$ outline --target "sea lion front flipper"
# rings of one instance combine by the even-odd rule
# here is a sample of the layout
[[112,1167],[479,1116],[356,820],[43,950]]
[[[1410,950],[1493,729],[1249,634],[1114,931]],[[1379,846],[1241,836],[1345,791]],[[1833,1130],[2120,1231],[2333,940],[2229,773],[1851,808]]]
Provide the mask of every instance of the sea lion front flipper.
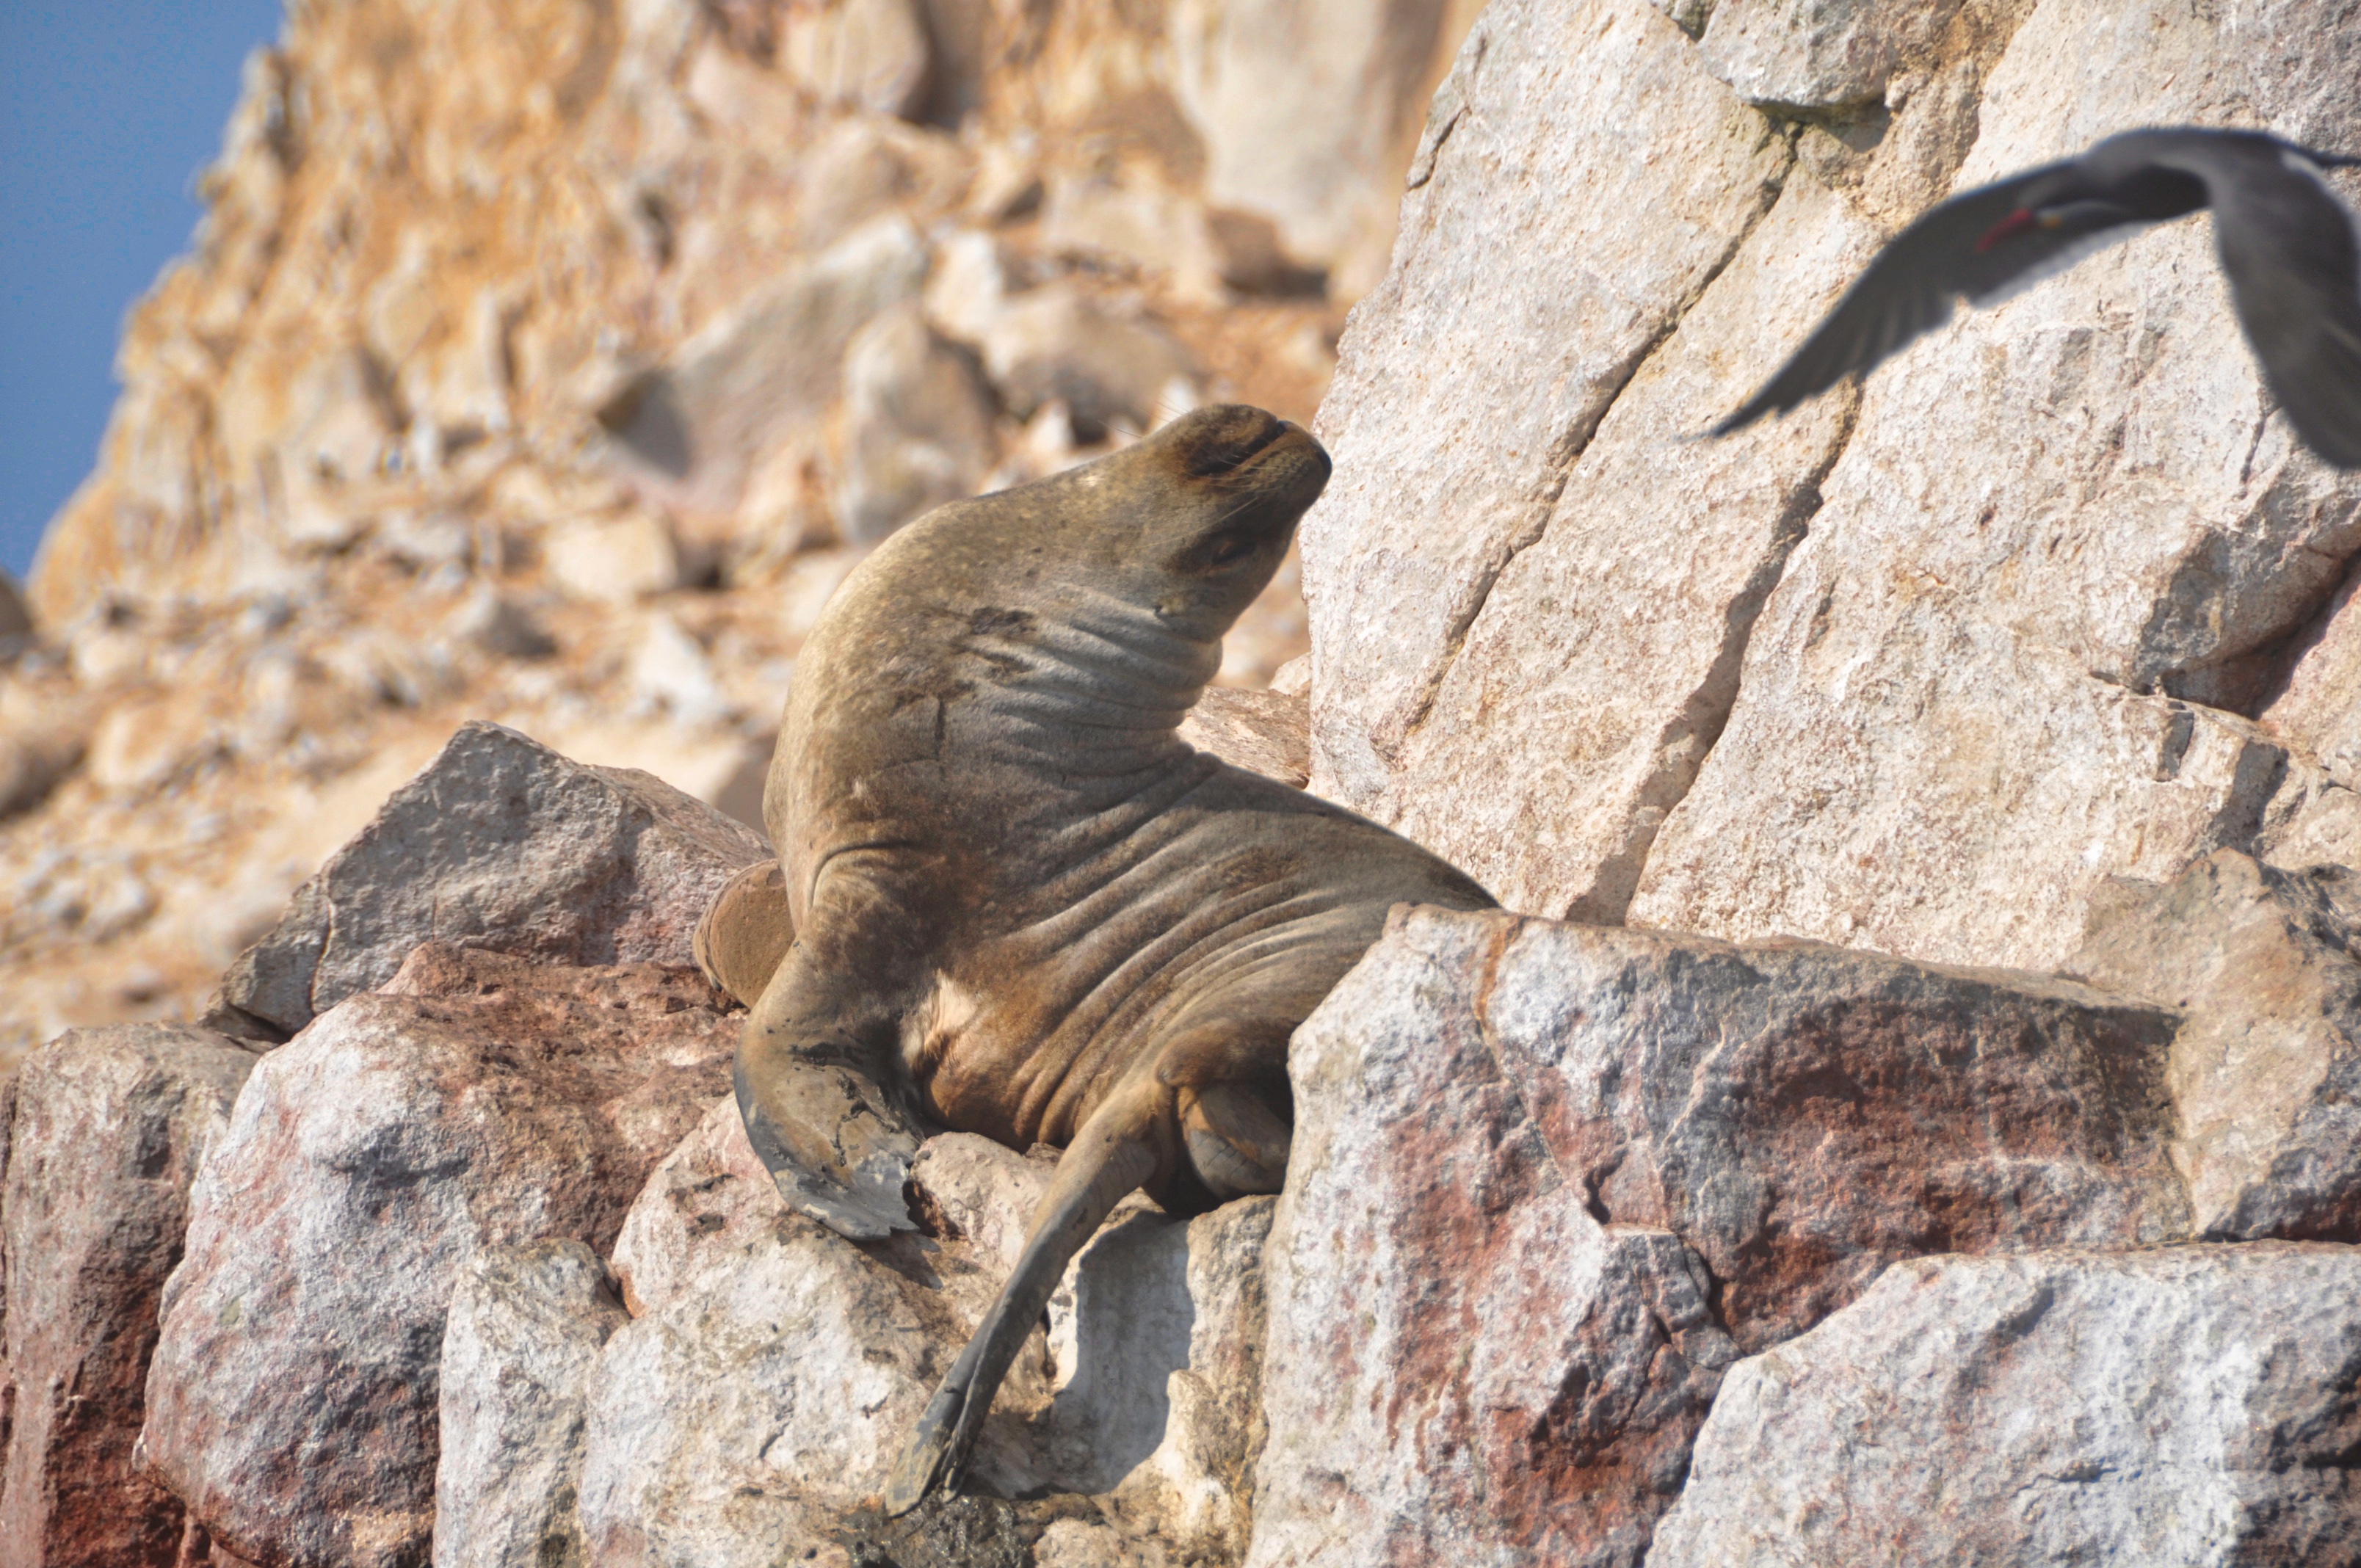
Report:
[[784,958],[748,1017],[734,1066],[734,1087],[748,1140],[791,1206],[851,1240],[877,1239],[913,1227],[902,1192],[921,1138],[911,1119],[884,1088],[878,1042],[891,1024],[847,976],[800,941]]
[[889,1480],[883,1503],[889,1518],[906,1513],[935,1489],[956,1486],[994,1396],[1026,1336],[1043,1310],[1071,1260],[1123,1198],[1149,1179],[1155,1170],[1156,1103],[1148,1094],[1117,1094],[1091,1117],[1066,1151],[1036,1213],[1025,1249],[998,1297],[927,1407]]
[[748,1008],[755,1005],[794,940],[795,932],[782,866],[774,858],[743,869],[724,885],[694,928],[691,950],[696,962],[709,982]]

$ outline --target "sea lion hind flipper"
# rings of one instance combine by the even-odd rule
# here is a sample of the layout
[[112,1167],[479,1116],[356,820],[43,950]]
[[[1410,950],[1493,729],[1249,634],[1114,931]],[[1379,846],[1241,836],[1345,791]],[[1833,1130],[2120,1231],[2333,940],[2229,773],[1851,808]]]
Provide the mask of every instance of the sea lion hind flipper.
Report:
[[886,1073],[864,1069],[876,1051],[863,1043],[876,1029],[841,978],[823,972],[807,948],[792,948],[749,1014],[734,1065],[733,1084],[748,1141],[791,1206],[850,1239],[870,1240],[914,1228],[902,1193],[922,1138],[911,1118],[881,1084]]
[[956,1486],[1002,1380],[1071,1262],[1121,1200],[1154,1175],[1156,1106],[1145,1096],[1118,1094],[1091,1117],[1061,1157],[1049,1190],[1038,1208],[1025,1249],[1001,1292],[922,1414],[888,1482],[883,1504],[889,1518],[906,1513],[935,1490]]

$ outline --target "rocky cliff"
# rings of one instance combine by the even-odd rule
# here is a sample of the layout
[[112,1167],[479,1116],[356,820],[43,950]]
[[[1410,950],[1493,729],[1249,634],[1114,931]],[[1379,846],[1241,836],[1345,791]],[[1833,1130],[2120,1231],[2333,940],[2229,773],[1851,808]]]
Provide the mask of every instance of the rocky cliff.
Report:
[[[109,461],[53,532],[7,677],[8,984],[27,1034],[214,992],[201,1021],[72,1029],[0,1081],[0,1563],[1081,1565],[2361,1563],[2361,754],[2356,748],[2361,483],[2308,457],[2255,379],[2199,220],[2156,230],[1914,345],[1861,387],[1719,443],[1689,439],[1768,373],[1886,236],[1941,194],[2146,122],[2239,124],[2361,151],[2361,3],[1497,0],[1470,26],[1437,6],[747,5],[400,8],[302,9],[234,128],[203,251],[137,318]],[[1302,532],[1309,696],[1213,695],[1191,722],[1200,742],[1386,819],[1485,879],[1503,913],[1404,910],[1293,1040],[1294,1136],[1286,1191],[1190,1217],[1125,1205],[1071,1268],[986,1424],[971,1495],[888,1522],[874,1501],[900,1438],[1010,1266],[1046,1166],[965,1134],[932,1139],[907,1190],[917,1234],[856,1245],[785,1210],[724,1094],[734,1014],[688,965],[695,913],[765,845],[725,808],[815,605],[864,544],[934,497],[1100,450],[1187,398],[1312,399],[1337,306],[1362,290],[1316,422],[1337,472]],[[1265,604],[1230,673],[1252,684],[1287,652],[1285,601]]]
[[[0,1061],[71,1025],[193,1014],[222,965],[273,921],[289,893],[469,715],[497,718],[594,762],[642,766],[750,820],[793,655],[824,598],[869,544],[937,501],[1054,471],[1207,398],[1242,398],[1309,421],[1326,384],[1345,308],[1381,273],[1426,98],[1475,12],[1469,0],[994,5],[983,0],[510,0],[486,6],[371,2],[292,8],[281,45],[253,59],[194,247],[131,313],[117,367],[125,386],[98,469],[51,526],[21,609],[11,588],[0,617]],[[1293,565],[1232,642],[1225,681],[1258,686],[1305,646]]]

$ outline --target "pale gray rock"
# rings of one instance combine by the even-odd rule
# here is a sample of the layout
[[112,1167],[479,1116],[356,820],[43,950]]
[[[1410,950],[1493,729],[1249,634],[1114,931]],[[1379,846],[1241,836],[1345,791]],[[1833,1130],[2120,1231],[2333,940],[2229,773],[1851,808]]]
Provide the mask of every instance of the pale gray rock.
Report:
[[0,1322],[6,1330],[0,1390],[0,1559],[6,1568],[108,1568],[173,1563],[184,1527],[182,1503],[146,1473],[135,1453],[149,1357],[157,1343],[159,1300],[181,1252],[192,1184],[209,1149],[225,1136],[240,1087],[258,1058],[232,1040],[207,1030],[170,1025],[123,1025],[68,1031],[30,1055],[0,1097]]
[[1775,109],[1821,109],[1873,103],[1881,97],[1898,69],[1925,61],[1960,7],[1961,0],[1719,0],[1702,32],[1701,56],[1708,68],[1751,104]]
[[1159,399],[1169,382],[1192,373],[1186,351],[1151,323],[1118,317],[1071,288],[1053,284],[1011,298],[984,325],[979,341],[984,367],[1005,406],[1021,420],[1055,400],[1065,402],[1081,440],[1094,441],[1119,423],[1137,433],[1154,427]]
[[1308,701],[1301,695],[1209,686],[1184,718],[1178,732],[1180,739],[1233,764],[1300,787],[1307,783],[1310,764]]
[[593,603],[627,604],[681,587],[684,566],[682,552],[673,530],[664,517],[646,511],[632,511],[608,518],[579,521],[548,532],[541,543],[544,564],[551,580],[571,597]]
[[448,1307],[462,1268],[489,1247],[563,1237],[609,1248],[634,1194],[724,1086],[741,1023],[694,971],[652,965],[566,969],[434,943],[421,948],[385,991],[352,996],[258,1064],[192,1192],[186,1255],[167,1289],[141,1442],[148,1464],[229,1550],[259,1562],[389,1568],[426,1555],[434,1514],[438,1379]]
[[[1248,1479],[1262,1443],[1261,1375],[1267,1338],[1268,1309],[1263,1263],[1277,1200],[1241,1200],[1188,1222],[1183,1239],[1168,1228],[1163,1234],[1185,1241],[1180,1283],[1188,1306],[1176,1313],[1187,1354],[1164,1376],[1161,1430],[1151,1453],[1117,1480],[1111,1500],[1116,1516],[1135,1521],[1181,1559],[1235,1563],[1244,1558],[1254,1517]],[[1125,1351],[1136,1362],[1149,1349],[1155,1357],[1127,1378],[1103,1380],[1117,1389],[1128,1383],[1154,1397],[1168,1353],[1161,1346],[1132,1345]],[[1052,1344],[1067,1343],[1052,1302]],[[1087,1285],[1111,1260],[1080,1272],[1076,1280]],[[1084,1317],[1079,1310],[1072,1320],[1077,1338]],[[1118,1334],[1120,1330],[1102,1323],[1101,1335]],[[1076,1343],[1076,1365],[1085,1364]]]
[[928,264],[926,245],[906,216],[895,214],[865,225],[817,256],[795,264],[780,281],[696,334],[666,366],[631,378],[606,403],[598,416],[643,481],[656,493],[689,510],[726,516],[737,508],[751,477],[781,448],[796,442],[818,445],[819,422],[838,392],[840,362],[853,334],[880,312],[919,294]]
[[1689,1485],[1658,1533],[1650,1568],[1855,1563],[2015,1566],[2067,1563],[2350,1564],[2361,1559],[2361,1493],[2351,1470],[2355,1368],[2361,1356],[2361,1248],[2266,1243],[2120,1254],[2060,1250],[2009,1258],[1929,1258],[1896,1265],[1862,1299],[1803,1338],[1732,1367],[1697,1442]]
[[2169,885],[2118,883],[2095,897],[2090,928],[2068,969],[2097,983],[2187,1009],[2188,1018],[2173,1045],[2169,1080],[2180,1124],[2174,1154],[2187,1176],[2198,1234],[2209,1238],[2361,1240],[2361,973],[2351,907],[2361,889],[2349,871],[2287,873],[2224,850],[2198,861]]
[[[2335,475],[2301,450],[2262,391],[2222,286],[2204,224],[2157,229],[1911,346],[1870,378],[1854,433],[1748,645],[1729,726],[1653,848],[1628,914],[1637,922],[1744,938],[1790,932],[1940,960],[2053,969],[2074,950],[2094,891],[2111,875],[2165,882],[2211,850],[2253,843],[2288,761],[2276,738],[2224,711],[2256,701],[2276,644],[2314,615],[2361,539],[2361,479]],[[2361,135],[2361,109],[2342,87],[2361,66],[2361,21],[2290,0],[2219,13],[2144,3],[2097,16],[2071,1],[2037,5],[1992,73],[1960,187],[2074,152],[2107,132],[2140,123],[2236,119],[2313,143],[2342,145]]]
[[1404,203],[1392,269],[1354,313],[1316,429],[1335,460],[1335,477],[1302,523],[1303,576],[1320,667],[1312,696],[1314,789],[1387,820],[1386,790],[1496,578],[1543,528],[1572,467],[1624,385],[1725,266],[1777,195],[1790,159],[1784,139],[1701,68],[1692,41],[1645,0],[1506,0],[1479,18],[1435,99]]
[[438,1373],[439,1442],[433,1541],[434,1568],[538,1568],[583,1561],[576,1491],[582,1460],[584,1388],[590,1365],[608,1338],[629,1319],[611,1294],[597,1255],[580,1241],[568,1239],[486,1250],[462,1267],[453,1289]]
[[[633,1282],[641,1298],[664,1301],[613,1335],[590,1375],[580,1509],[591,1563],[772,1565],[829,1540],[846,1514],[874,1499],[911,1427],[973,1323],[935,1288],[958,1263],[906,1238],[884,1259],[780,1207],[735,1247],[701,1249],[714,1260],[676,1289],[653,1287],[644,1268]],[[1020,1410],[1043,1401],[1039,1354],[1024,1354],[979,1444],[974,1475],[1005,1496],[1042,1484]],[[998,1282],[977,1277],[964,1294],[978,1313]]]
[[829,0],[825,4],[787,9],[779,44],[779,60],[793,79],[823,99],[890,115],[908,115],[925,104],[930,84],[931,51],[924,10],[912,0]]
[[[1379,0],[1180,0],[1170,19],[1175,95],[1204,145],[1203,192],[1210,203],[1261,215],[1274,224],[1287,252],[1301,260],[1344,272],[1348,296],[1360,294],[1382,269],[1397,197],[1388,179],[1423,105],[1422,97],[1444,32],[1447,5],[1430,0],[1408,5]],[[1318,52],[1318,69],[1307,69],[1311,51]]]
[[1790,171],[1774,207],[1613,402],[1537,532],[1499,571],[1438,681],[1422,722],[1406,731],[1378,789],[1352,801],[1465,869],[1511,908],[1587,920],[1620,921],[1664,816],[1686,793],[1738,696],[1740,663],[1761,608],[1819,504],[1819,485],[1850,433],[1854,403],[1840,392],[1783,422],[1761,423],[1726,441],[1684,441],[1722,413],[1734,364],[1745,378],[1768,376],[1878,245],[1877,234],[1810,173]]
[[421,942],[445,940],[564,963],[693,962],[689,937],[711,899],[735,872],[769,856],[761,834],[642,772],[581,765],[511,729],[470,720],[418,776],[393,793],[370,824],[296,891],[279,927],[239,958],[224,978],[219,1004],[290,1034],[345,998],[385,983]]
[[1488,1049],[1479,979],[1515,921],[1397,910],[1385,938],[1296,1033],[1290,1056],[1296,1119],[1289,1175],[1267,1250],[1268,1327],[1261,1399],[1269,1434],[1258,1462],[1249,1568],[1422,1563],[1637,1565],[1653,1523],[1680,1490],[1691,1439],[1735,1350],[1711,1311],[1710,1279],[1701,1261],[1673,1234],[1595,1221],[1580,1187],[1561,1175],[1519,1092]]
[[1599,1218],[1676,1232],[1714,1272],[1720,1318],[1741,1348],[1752,1352],[1801,1332],[1859,1294],[1893,1259],[1929,1252],[1979,1253],[2063,1245],[2137,1245],[2189,1238],[2189,1203],[2171,1157],[2176,1114],[2166,1075],[2180,1014],[2039,975],[1944,969],[1796,941],[1733,947],[1697,938],[1484,916],[1455,924],[1433,916],[1409,923],[1395,941],[1456,972],[1454,988],[1532,1112],[1554,1159]]
[[857,333],[847,348],[843,374],[844,455],[840,469],[835,506],[839,530],[852,543],[872,543],[934,506],[975,494],[998,457],[992,397],[971,357],[931,332],[915,303],[886,312]]
[[[2359,584],[2347,582],[2323,610],[2291,666],[2283,687],[2258,716],[2265,725],[2313,758],[2347,789],[2361,782],[2361,609],[2355,607]],[[2361,861],[2346,860],[2344,864],[2361,864]]]
[[[1054,1168],[970,1134],[928,1139],[912,1169],[913,1208],[926,1234],[856,1246],[789,1212],[745,1142],[733,1101],[722,1100],[653,1174],[622,1224],[614,1266],[635,1321],[613,1337],[592,1376],[582,1508],[591,1562],[769,1563],[843,1537],[878,1490],[917,1414],[1005,1279]],[[1095,1492],[1124,1539],[1235,1562],[1245,1533],[1263,1319],[1259,1266],[1270,1202],[1255,1200],[1179,1223],[1139,1201],[1123,1206],[1071,1266],[1047,1313],[1047,1332],[1023,1352],[986,1427],[977,1476],[1002,1494]]]

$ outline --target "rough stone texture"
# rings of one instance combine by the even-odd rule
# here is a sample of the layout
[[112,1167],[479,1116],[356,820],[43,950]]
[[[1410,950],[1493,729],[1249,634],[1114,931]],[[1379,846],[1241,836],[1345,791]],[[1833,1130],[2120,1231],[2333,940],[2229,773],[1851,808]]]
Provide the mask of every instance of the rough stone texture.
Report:
[[2210,1238],[2361,1240],[2361,961],[2356,955],[2354,904],[2361,890],[2347,871],[2282,873],[2235,851],[2221,850],[2191,866],[2169,885],[2116,883],[2094,900],[2091,927],[2068,969],[2097,983],[2183,1007],[2189,1015],[2173,1046],[2169,1080],[2180,1128],[2174,1153],[2187,1177],[2198,1234]]
[[1530,1105],[1549,1151],[1600,1218],[1673,1230],[1698,1252],[1719,1282],[1719,1312],[1742,1349],[1752,1351],[1799,1332],[1860,1293],[1893,1258],[1920,1254],[2176,1241],[2191,1235],[2188,1201],[2169,1155],[2175,1119],[2165,1070],[2180,1014],[2039,976],[1939,969],[1806,943],[1727,946],[1708,939],[1485,917],[1461,924],[1430,915],[1404,928],[1403,947],[1456,972],[1456,992]]
[[914,306],[884,313],[862,329],[848,345],[844,365],[846,449],[837,510],[840,529],[851,542],[873,543],[936,505],[976,493],[997,457],[993,424],[995,409],[972,357],[932,332]]
[[285,919],[224,976],[222,1002],[291,1034],[345,998],[383,984],[421,942],[458,942],[561,963],[691,962],[694,925],[729,877],[769,853],[761,834],[642,773],[588,767],[497,724],[464,724],[428,768],[389,797],[370,824],[295,893]]
[[1308,705],[1302,697],[1272,691],[1257,692],[1209,687],[1181,722],[1180,738],[1233,764],[1301,787],[1307,783],[1309,770]]
[[[928,1234],[856,1246],[787,1212],[744,1142],[733,1102],[723,1101],[653,1175],[624,1223],[614,1262],[635,1321],[613,1336],[592,1374],[581,1508],[592,1563],[769,1563],[876,1528],[863,1517],[917,1415],[1013,1265],[1052,1166],[961,1133],[929,1139],[913,1169],[914,1204]],[[1181,1560],[1235,1561],[1245,1537],[1262,1327],[1259,1258],[1271,1203],[1254,1200],[1178,1223],[1139,1201],[1124,1206],[1077,1259],[1049,1307],[1046,1334],[1020,1355],[978,1452],[977,1480],[1003,1496],[1093,1492],[1125,1551],[1151,1540]]]
[[1392,269],[1357,312],[1316,430],[1335,460],[1335,477],[1302,525],[1306,597],[1312,608],[1314,788],[1358,810],[1376,806],[1495,577],[1544,522],[1570,468],[1626,381],[1731,257],[1775,197],[1789,159],[1785,142],[1701,69],[1689,38],[1641,0],[1510,0],[1484,13],[1439,91],[1411,176]]
[[[1619,397],[1577,459],[1540,531],[1500,568],[1415,729],[1406,733],[1382,790],[1355,801],[1466,870],[1511,908],[1609,922],[1620,919],[1664,815],[1686,792],[1737,696],[1739,663],[1756,615],[1818,503],[1818,485],[1850,429],[1851,399],[1839,394],[1788,421],[1758,425],[1726,442],[1678,443],[1724,411],[1732,363],[1766,376],[1873,248],[1873,231],[1810,173],[1790,172],[1776,204]],[[1663,546],[1672,519],[1688,536],[1680,549]]]
[[224,1135],[238,1090],[258,1058],[227,1037],[185,1026],[146,1025],[71,1031],[30,1056],[14,1082],[13,1134],[0,1146],[0,1223],[6,1387],[0,1405],[0,1563],[11,1568],[110,1568],[174,1563],[183,1530],[182,1508],[134,1459],[149,1357],[157,1343],[159,1299],[181,1252],[192,1184],[209,1148]]
[[[1328,379],[1346,309],[1380,269],[1424,103],[1473,16],[1474,0],[1323,0],[1317,5],[1109,0],[1052,5],[958,0],[505,0],[460,7],[358,0],[291,9],[280,37],[249,61],[192,250],[130,311],[117,364],[124,389],[95,470],[49,529],[30,587],[35,634],[0,614],[0,1067],[71,1025],[199,1015],[225,965],[463,719],[490,718],[590,762],[642,766],[713,806],[751,794],[730,753],[772,723],[819,602],[878,532],[962,488],[994,488],[1063,468],[1200,400],[1235,399],[1308,422]],[[1253,687],[1309,645],[1291,564],[1228,640],[1222,681]],[[922,280],[933,333],[922,363],[872,364],[867,330],[907,309]],[[661,621],[697,644],[710,680],[693,691],[645,679]],[[1022,416],[973,367],[988,337],[1004,348]],[[102,905],[88,894],[137,885],[147,897]]]
[[[1338,456],[1338,481],[1305,522],[1305,577],[1315,634],[1312,785],[1454,857],[1518,909],[1751,938],[1794,933],[1942,961],[2054,968],[2074,949],[2091,894],[2109,875],[2168,881],[2193,859],[2290,821],[2291,740],[2336,723],[2328,669],[2266,729],[2248,722],[2361,538],[2361,487],[2303,455],[2263,401],[2201,221],[2152,233],[1915,345],[1874,376],[1856,411],[1844,391],[1725,442],[1686,443],[1773,368],[1879,239],[1949,190],[2073,151],[2112,129],[2162,120],[2245,122],[2339,146],[2361,133],[2345,82],[2361,48],[2361,10],[2280,5],[2197,14],[2161,4],[2099,16],[2073,4],[1723,5],[1699,43],[1635,3],[1492,8],[1437,96],[1389,278],[1357,312],[1318,427]],[[1803,97],[1885,101],[1796,131],[1789,146],[1709,71],[1745,39],[1827,79]],[[1876,70],[1839,93],[1837,66]],[[2306,832],[2330,837],[2324,794]]]
[[148,1461],[215,1538],[238,1555],[280,1564],[412,1563],[425,1550],[434,1515],[437,1379],[447,1307],[460,1269],[486,1248],[555,1236],[610,1247],[631,1197],[724,1086],[739,1025],[694,971],[648,965],[567,970],[435,943],[418,949],[387,990],[351,997],[260,1063],[193,1191],[186,1258],[167,1292],[142,1442]]
[[2069,1563],[2348,1565],[2361,1561],[2361,1492],[2353,1473],[2361,1348],[2361,1249],[2257,1243],[2125,1254],[2065,1251],[2015,1257],[1923,1259],[1895,1266],[1861,1299],[1806,1336],[1732,1367],[1697,1443],[1688,1488],[1659,1530],[1650,1568],[1854,1563],[2010,1565]]
[[609,1289],[598,1256],[581,1242],[569,1239],[483,1251],[461,1269],[452,1293],[438,1375],[439,1444],[433,1531],[434,1568],[541,1568],[583,1561],[576,1489],[582,1456],[584,1386],[597,1352],[627,1318]]
[[1678,1238],[1663,1231],[1598,1224],[1586,1211],[1582,1189],[1560,1176],[1513,1084],[1499,1071],[1465,992],[1508,925],[1398,911],[1383,941],[1297,1032],[1290,1058],[1297,1116],[1289,1178],[1267,1253],[1269,1325],[1262,1401],[1269,1433],[1257,1467],[1251,1568],[1316,1563],[1638,1564],[1655,1519],[1679,1492],[1692,1438],[1735,1351],[1711,1312],[1708,1272]]
[[838,387],[839,365],[855,334],[880,313],[916,296],[926,277],[927,251],[906,217],[886,217],[844,238],[681,346],[675,365],[627,384],[601,412],[601,421],[672,499],[698,510],[727,514],[738,507],[758,463],[828,406]]
[[1719,0],[1702,33],[1702,58],[1709,70],[1751,104],[1794,110],[1859,104],[1879,99],[1897,68],[1927,53],[1960,7],[1961,0]]
[[[1793,932],[1944,960],[2053,968],[2073,951],[2092,892],[2110,873],[2163,882],[2213,848],[2252,840],[2286,761],[2280,748],[2236,718],[2268,674],[2269,650],[2316,611],[2361,538],[2361,480],[2337,477],[2299,448],[2259,389],[2201,222],[2153,231],[1911,348],[1871,378],[1852,438],[1749,644],[1730,725],[1656,843],[1630,911],[1632,919],[1739,938]],[[2094,15],[2070,2],[2037,5],[1992,73],[1962,186],[2071,152],[2107,131],[2143,122],[2259,123],[2303,141],[2343,144],[2361,132],[2361,113],[2342,87],[2361,61],[2361,9],[2280,3],[2197,14],[2159,2]]]
[[[1462,1],[1302,0],[1184,0],[1171,8],[1177,98],[1204,142],[1206,195],[1213,202],[1268,218],[1292,256],[1337,273],[1348,294],[1363,293],[1383,269],[1386,243],[1392,234],[1397,191],[1371,174],[1399,166],[1416,140],[1438,40],[1463,33],[1474,7]],[[1305,69],[1313,50],[1319,69]]]
[[2361,582],[2348,580],[2331,600],[2296,653],[2284,685],[2258,716],[2270,729],[2299,746],[2348,789],[2361,781],[2361,611],[2354,602],[2361,594]]

